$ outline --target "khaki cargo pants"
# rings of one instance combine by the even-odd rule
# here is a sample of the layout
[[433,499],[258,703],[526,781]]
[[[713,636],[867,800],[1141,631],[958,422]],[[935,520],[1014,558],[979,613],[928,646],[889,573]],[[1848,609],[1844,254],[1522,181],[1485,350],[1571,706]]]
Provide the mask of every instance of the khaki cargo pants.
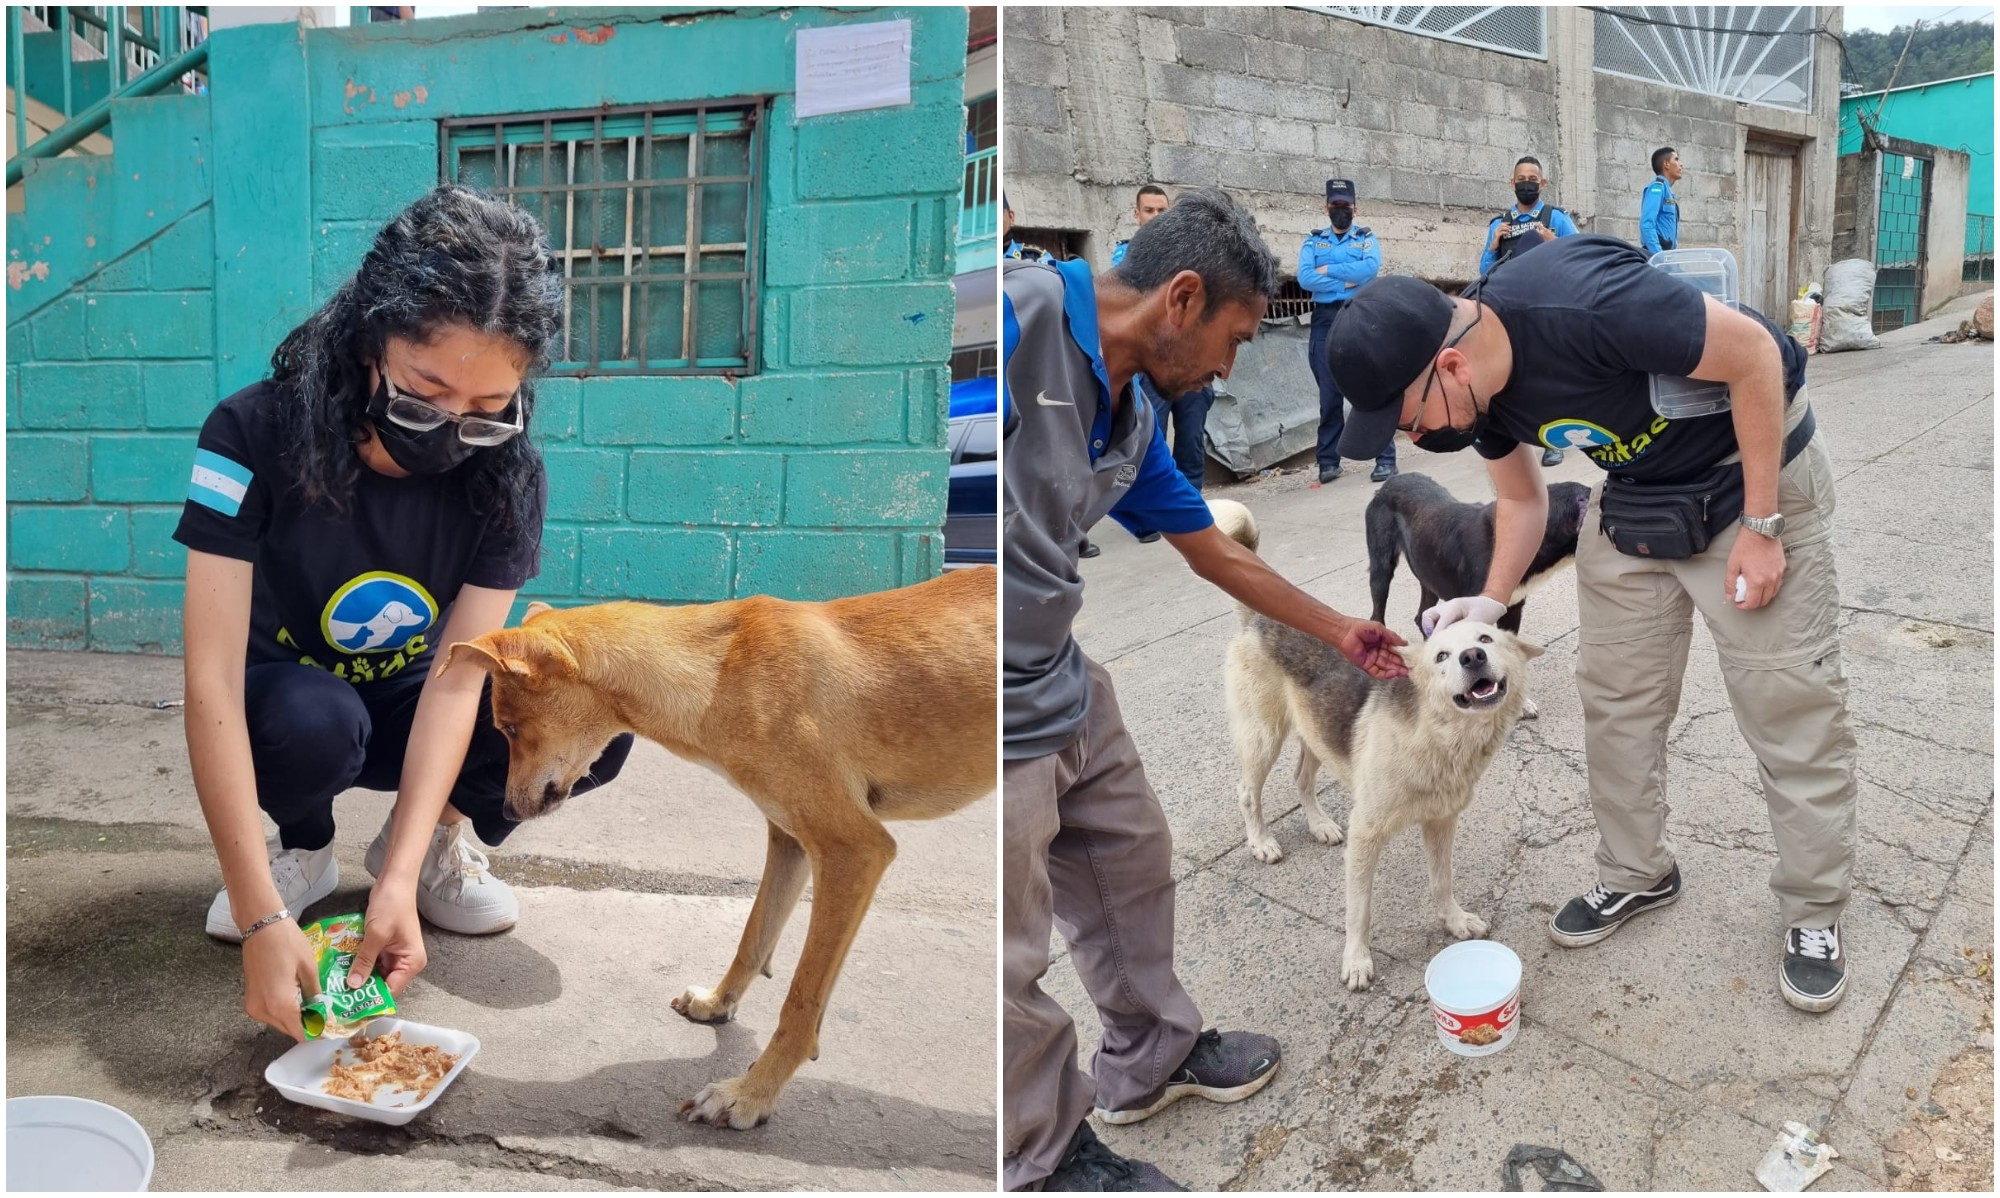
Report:
[[[1856,754],[1838,640],[1839,608],[1832,543],[1835,502],[1832,467],[1823,432],[1817,434],[1780,473],[1779,506],[1786,519],[1787,570],[1775,601],[1757,611],[1740,611],[1725,594],[1724,571],[1737,535],[1753,535],[1734,525],[1694,559],[1659,561],[1620,554],[1599,529],[1598,491],[1594,491],[1575,562],[1581,621],[1577,675],[1582,702],[1590,795],[1600,836],[1596,857],[1601,885],[1620,892],[1643,890],[1669,872],[1676,858],[1665,828],[1669,808],[1664,796],[1668,731],[1679,705],[1694,610],[1702,612],[1717,648],[1724,682],[1738,727],[1756,757],[1779,858],[1770,878],[1786,926],[1828,927],[1838,919],[1850,895],[1857,834]],[[1787,413],[1787,433],[1807,410],[1803,390]]]
[[[1085,729],[1079,741],[1057,754],[1005,763],[1003,782],[1003,1074],[1004,1188],[1011,1190],[1036,1185],[1060,1164],[1063,1151],[1094,1103],[1112,1110],[1130,1107],[1162,1086],[1191,1051],[1203,1025],[1199,1011],[1173,972],[1175,889],[1170,828],[1125,725],[1107,672],[1094,661],[1088,663],[1091,693]],[[1097,1008],[1104,1034],[1089,1076],[1079,1068],[1076,1029],[1068,1012],[1039,985],[1047,971],[1052,923],[1069,944],[1071,962]]]

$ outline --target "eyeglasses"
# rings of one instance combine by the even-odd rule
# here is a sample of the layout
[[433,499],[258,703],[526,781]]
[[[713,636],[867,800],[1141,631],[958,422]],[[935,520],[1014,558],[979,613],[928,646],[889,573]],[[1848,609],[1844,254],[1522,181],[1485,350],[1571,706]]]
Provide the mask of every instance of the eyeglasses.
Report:
[[404,428],[420,432],[433,431],[448,422],[456,425],[459,439],[468,446],[491,447],[504,443],[523,431],[517,397],[510,399],[507,410],[515,411],[515,422],[511,423],[480,416],[462,416],[451,413],[428,401],[400,393],[384,372],[383,379],[388,398],[385,410],[388,418]]
[[1419,406],[1408,425],[1396,424],[1395,429],[1415,439],[1432,385],[1436,380],[1438,365],[1437,359],[1444,351],[1452,348],[1483,319],[1483,308],[1475,299],[1475,319],[1441,346],[1433,358],[1431,369],[1420,397]]

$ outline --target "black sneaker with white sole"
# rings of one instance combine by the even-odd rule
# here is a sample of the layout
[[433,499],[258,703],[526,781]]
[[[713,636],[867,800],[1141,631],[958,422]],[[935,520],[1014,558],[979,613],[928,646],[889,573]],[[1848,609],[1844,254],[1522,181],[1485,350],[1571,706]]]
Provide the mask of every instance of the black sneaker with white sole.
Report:
[[1637,914],[1670,904],[1678,898],[1683,887],[1677,864],[1664,879],[1639,892],[1614,892],[1599,884],[1583,895],[1572,899],[1552,918],[1549,928],[1550,938],[1560,946],[1573,948],[1594,944],[1610,936],[1625,922]]
[[1845,989],[1845,960],[1838,922],[1826,929],[1794,927],[1785,930],[1784,953],[1780,975],[1781,993],[1786,1002],[1798,1009],[1815,1013],[1831,1010]]
[[1079,1125],[1060,1165],[1040,1183],[1043,1191],[1074,1192],[1178,1192],[1186,1189],[1166,1177],[1155,1165],[1122,1157],[1099,1141],[1087,1121]]
[[1210,1029],[1201,1033],[1189,1054],[1175,1074],[1161,1088],[1128,1108],[1115,1111],[1097,1108],[1096,1115],[1110,1125],[1134,1124],[1150,1117],[1184,1097],[1199,1096],[1218,1103],[1232,1103],[1247,1098],[1263,1088],[1274,1076],[1281,1056],[1276,1038],[1261,1034]]

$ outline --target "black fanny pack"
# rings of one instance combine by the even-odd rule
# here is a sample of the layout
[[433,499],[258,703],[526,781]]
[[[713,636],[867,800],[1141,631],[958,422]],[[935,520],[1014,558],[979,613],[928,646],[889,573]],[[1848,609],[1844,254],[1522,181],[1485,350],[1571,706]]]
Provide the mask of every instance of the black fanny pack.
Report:
[[[1729,528],[1742,515],[1745,491],[1740,461],[1719,466],[1695,478],[1677,483],[1639,482],[1617,473],[1608,474],[1600,499],[1601,529],[1622,554],[1662,559],[1686,559],[1704,552],[1713,538]],[[1817,424],[1810,408],[1784,442],[1782,464],[1789,464],[1812,438]]]

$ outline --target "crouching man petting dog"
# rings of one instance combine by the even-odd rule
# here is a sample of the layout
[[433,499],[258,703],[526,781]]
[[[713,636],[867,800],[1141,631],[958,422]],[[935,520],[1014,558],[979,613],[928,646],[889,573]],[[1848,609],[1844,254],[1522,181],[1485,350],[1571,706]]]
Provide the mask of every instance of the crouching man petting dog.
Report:
[[[1179,1190],[1154,1167],[1120,1157],[1098,1142],[1085,1121],[1092,1108],[1109,1124],[1137,1123],[1190,1094],[1229,1103],[1256,1093],[1276,1074],[1280,1048],[1271,1036],[1209,1030],[1173,972],[1174,890],[1169,826],[1121,717],[1108,674],[1085,655],[1070,634],[1083,595],[1077,552],[1092,525],[1109,513],[1134,534],[1159,530],[1197,573],[1256,611],[1327,642],[1377,678],[1406,675],[1398,637],[1380,624],[1349,618],[1313,600],[1217,529],[1200,495],[1176,468],[1148,403],[1135,399],[1131,380],[1143,371],[1164,394],[1183,394],[1229,372],[1237,346],[1253,338],[1275,285],[1270,255],[1249,216],[1218,190],[1189,194],[1138,231],[1118,268],[1093,280],[1084,262],[1006,263],[1004,278],[1005,414],[1004,857],[1004,1074],[1005,1182],[1010,1190]],[[1072,1018],[1043,988],[1052,925],[1061,929],[1105,1031],[1090,1077],[1080,1071]]]
[[[1665,825],[1666,736],[1679,700],[1695,609],[1711,629],[1738,728],[1757,757],[1779,857],[1770,879],[1785,924],[1778,975],[1784,1001],[1807,1012],[1831,1010],[1843,992],[1847,959],[1838,922],[1850,894],[1857,832],[1855,758],[1838,637],[1831,460],[1804,393],[1804,351],[1756,311],[1731,309],[1651,267],[1639,249],[1605,236],[1559,239],[1489,277],[1471,298],[1452,299],[1414,279],[1383,279],[1354,300],[1331,345],[1332,367],[1357,410],[1340,447],[1347,458],[1368,459],[1401,428],[1424,450],[1476,448],[1485,460],[1498,500],[1493,564],[1480,594],[1449,599],[1423,614],[1429,632],[1463,619],[1498,621],[1541,543],[1548,499],[1537,462],[1542,447],[1578,446],[1610,474],[1593,501],[1576,554],[1581,628],[1578,666],[1590,792],[1600,836],[1597,884],[1555,913],[1548,934],[1564,948],[1597,944],[1637,914],[1675,902],[1683,885]],[[1649,373],[1728,383],[1732,410],[1699,418],[1665,420],[1650,406]]]

